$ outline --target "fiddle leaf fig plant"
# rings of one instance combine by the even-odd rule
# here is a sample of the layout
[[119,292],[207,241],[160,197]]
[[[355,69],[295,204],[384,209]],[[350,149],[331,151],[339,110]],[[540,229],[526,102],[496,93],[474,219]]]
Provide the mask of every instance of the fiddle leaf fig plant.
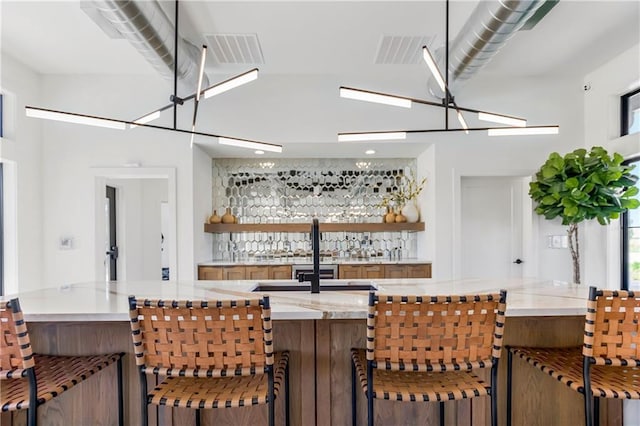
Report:
[[623,165],[623,156],[615,152],[611,157],[603,147],[594,147],[588,152],[584,149],[577,149],[563,156],[555,152],[551,153],[536,175],[536,180],[530,183],[529,195],[537,204],[535,212],[549,220],[561,217],[563,225],[568,225],[568,235],[573,264],[573,279],[575,283],[580,283],[578,224],[583,221],[596,219],[601,225],[608,225],[611,219],[617,219],[622,212],[640,207],[640,201],[634,197],[640,192],[636,184],[638,177],[630,173],[634,166]]

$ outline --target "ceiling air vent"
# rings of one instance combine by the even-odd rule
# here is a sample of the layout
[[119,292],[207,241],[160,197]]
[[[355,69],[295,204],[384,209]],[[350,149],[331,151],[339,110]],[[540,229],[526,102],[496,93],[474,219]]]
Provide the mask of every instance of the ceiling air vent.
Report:
[[434,40],[435,36],[401,36],[383,35],[380,40],[379,46],[375,58],[375,64],[419,64],[422,60],[422,47],[431,45]]
[[211,34],[209,35],[204,35],[216,61],[221,64],[263,64],[264,62],[259,42],[256,34]]

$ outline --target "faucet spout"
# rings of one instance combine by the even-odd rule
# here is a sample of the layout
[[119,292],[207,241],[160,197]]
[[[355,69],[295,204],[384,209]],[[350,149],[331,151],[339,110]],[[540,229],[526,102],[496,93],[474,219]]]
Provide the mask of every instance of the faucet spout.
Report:
[[311,288],[311,293],[320,293],[320,240],[319,223],[317,217],[312,220],[311,234],[313,257],[313,272],[312,276],[310,280]]

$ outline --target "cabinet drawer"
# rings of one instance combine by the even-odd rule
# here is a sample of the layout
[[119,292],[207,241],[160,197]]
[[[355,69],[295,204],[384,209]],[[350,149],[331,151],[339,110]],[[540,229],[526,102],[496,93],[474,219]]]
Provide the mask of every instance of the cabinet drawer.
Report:
[[206,266],[198,266],[198,280],[223,280],[223,272],[222,267]]

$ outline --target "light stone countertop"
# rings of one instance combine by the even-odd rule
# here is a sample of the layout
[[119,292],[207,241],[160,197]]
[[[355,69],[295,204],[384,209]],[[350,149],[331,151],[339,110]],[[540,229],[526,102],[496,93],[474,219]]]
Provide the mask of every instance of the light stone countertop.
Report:
[[[198,263],[198,266],[240,266],[247,265],[254,266],[281,265],[312,264],[313,260],[309,257],[291,257],[291,258],[248,260],[239,260],[235,261],[225,260],[212,260]],[[401,259],[388,259],[372,257],[373,258],[340,258],[322,259],[320,264],[361,264],[365,265],[388,264],[432,264],[431,260],[411,258]]]
[[[26,320],[30,322],[95,321],[128,321],[128,295],[158,299],[234,299],[250,297],[259,297],[267,293],[253,292],[259,281],[210,281],[172,282],[164,281],[81,283],[20,293],[19,298]],[[562,316],[585,315],[588,286],[532,279],[436,281],[431,279],[378,279],[376,280],[326,280],[336,284],[365,284],[374,282],[380,294],[433,295],[460,294],[473,294],[508,290],[506,316]],[[318,295],[307,292],[270,292],[273,320],[334,319],[366,319],[368,291],[321,291]],[[282,284],[293,284],[293,281],[281,281]]]

